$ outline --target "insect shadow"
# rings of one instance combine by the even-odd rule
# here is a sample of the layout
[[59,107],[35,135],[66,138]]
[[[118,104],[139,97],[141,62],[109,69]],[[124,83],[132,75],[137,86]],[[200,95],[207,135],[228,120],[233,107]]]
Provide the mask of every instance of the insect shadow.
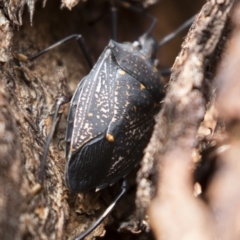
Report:
[[75,239],[83,239],[98,226],[114,207],[127,190],[127,185],[125,178],[129,173],[142,159],[144,149],[149,141],[155,122],[154,117],[160,108],[160,103],[164,97],[164,88],[159,76],[171,74],[170,70],[162,72],[157,69],[157,54],[159,47],[167,43],[192,24],[194,17],[188,20],[176,30],[158,42],[151,34],[156,22],[155,18],[142,10],[124,2],[115,0],[117,4],[128,8],[133,11],[142,13],[151,19],[151,24],[147,31],[132,43],[120,43],[116,41],[117,35],[116,26],[117,19],[116,8],[112,4],[112,37],[95,64],[86,43],[81,34],[75,34],[61,40],[27,59],[32,61],[45,53],[58,46],[69,41],[76,40],[85,57],[88,64],[91,69],[90,73],[81,80],[71,98],[64,96],[58,99],[50,131],[46,141],[40,172],[40,183],[44,182],[45,164],[49,147],[56,125],[59,108],[63,104],[71,101],[67,122],[65,139],[66,143],[66,155],[67,161],[64,174],[67,187],[72,191],[78,193],[86,192],[92,189],[100,190],[122,179],[121,192],[93,225]]

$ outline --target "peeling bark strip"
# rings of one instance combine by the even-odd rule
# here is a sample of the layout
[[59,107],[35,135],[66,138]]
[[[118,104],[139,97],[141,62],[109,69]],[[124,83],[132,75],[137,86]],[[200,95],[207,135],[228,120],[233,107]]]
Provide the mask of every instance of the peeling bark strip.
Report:
[[[138,174],[138,180],[137,203],[139,210],[139,215],[143,218],[146,209],[156,191],[152,185],[152,181],[156,181],[156,169],[159,168],[159,174],[160,174],[157,191],[157,196],[151,208],[151,223],[157,237],[163,235],[163,239],[181,239],[182,234],[181,229],[172,234],[168,232],[172,229],[163,224],[174,219],[178,208],[175,208],[176,212],[171,209],[171,203],[174,207],[174,198],[178,196],[182,201],[184,194],[180,190],[184,188],[188,193],[182,203],[183,205],[189,203],[197,212],[199,203],[194,201],[191,196],[192,188],[190,167],[191,169],[191,155],[193,150],[197,143],[197,132],[199,125],[203,118],[205,113],[205,104],[208,97],[205,88],[212,80],[213,74],[221,54],[226,39],[223,33],[232,7],[234,2],[233,0],[219,1],[209,0],[203,7],[190,30],[182,46],[182,50],[175,62],[166,98],[164,102],[163,108],[156,118],[157,121],[151,141],[145,151],[145,156],[143,160],[141,169]],[[198,239],[197,234],[206,227],[202,220],[201,225],[188,239]],[[161,211],[165,207],[165,218],[158,211],[162,203]],[[185,220],[179,217],[180,222],[171,223],[176,226]],[[200,237],[200,239],[208,239],[209,235]],[[207,216],[203,215],[202,219],[206,220]],[[190,229],[191,223],[187,229]]]

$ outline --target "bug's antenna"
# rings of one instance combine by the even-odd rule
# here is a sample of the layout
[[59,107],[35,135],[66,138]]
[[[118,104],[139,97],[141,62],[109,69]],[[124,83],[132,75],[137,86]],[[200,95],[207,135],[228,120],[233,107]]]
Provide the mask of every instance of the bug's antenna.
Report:
[[84,38],[79,34],[73,34],[51,45],[45,49],[39,52],[32,56],[27,58],[26,60],[32,61],[44,54],[53,49],[65,43],[69,42],[73,40],[76,40],[80,48],[81,49],[84,56],[85,57],[88,64],[91,69],[94,65],[94,61],[91,55],[86,43],[85,42]]
[[104,212],[94,224],[84,232],[82,234],[75,238],[75,240],[81,240],[83,239],[97,227],[104,219],[112,210],[115,206],[116,204],[121,198],[125,193],[127,189],[127,183],[126,179],[123,179],[122,186],[121,185],[122,190],[121,192],[116,198],[113,202]]
[[159,47],[160,47],[165,44],[172,40],[173,39],[179,34],[189,27],[190,27],[194,20],[196,16],[195,14],[194,16],[189,19],[185,22],[173,32],[164,37],[159,43]]
[[148,16],[152,21],[152,22],[149,28],[146,32],[146,35],[152,34],[151,33],[156,24],[157,20],[156,18],[149,14],[146,14],[146,16]]
[[47,157],[49,147],[53,134],[55,130],[57,117],[60,106],[70,101],[71,98],[64,96],[62,96],[57,102],[55,111],[51,126],[49,134],[45,144],[44,153],[42,159],[39,176],[39,183],[42,184],[44,180],[45,165]]

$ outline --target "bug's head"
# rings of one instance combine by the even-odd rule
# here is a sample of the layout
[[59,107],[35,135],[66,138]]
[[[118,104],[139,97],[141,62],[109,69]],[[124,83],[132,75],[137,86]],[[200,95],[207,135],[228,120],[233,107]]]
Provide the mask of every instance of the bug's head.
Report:
[[143,34],[138,40],[133,43],[133,47],[137,48],[146,58],[153,62],[154,62],[157,57],[158,47],[158,43],[155,38],[151,35],[147,33],[148,34]]

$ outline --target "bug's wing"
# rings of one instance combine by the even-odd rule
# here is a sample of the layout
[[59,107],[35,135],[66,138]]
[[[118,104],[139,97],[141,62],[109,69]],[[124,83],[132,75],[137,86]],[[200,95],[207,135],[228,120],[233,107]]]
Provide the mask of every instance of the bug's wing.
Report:
[[70,146],[73,129],[73,126],[75,115],[78,102],[80,93],[82,89],[82,84],[83,86],[84,80],[87,78],[84,78],[78,85],[76,90],[72,98],[70,105],[69,112],[67,120],[68,123],[65,136],[66,146],[65,153],[67,159],[70,150]]
[[96,187],[102,180],[107,174],[110,167],[110,162],[112,154],[114,147],[114,145],[108,142],[105,137],[105,132],[84,145],[82,148],[72,154],[70,159],[68,160],[65,171],[65,177],[66,183],[69,188],[70,189],[75,192],[82,192],[90,190]]
[[141,159],[143,155],[143,150],[146,146],[151,136],[155,120],[153,117],[157,111],[154,107],[154,101],[148,90],[138,81],[127,73],[123,75],[117,74],[115,97],[116,101],[115,100],[114,114],[113,118],[108,128],[108,133],[113,135],[115,139],[115,146],[112,157],[111,163],[111,167],[103,181],[98,186],[98,188],[103,188],[110,184],[114,183],[119,179],[127,175],[132,169]]
[[146,87],[151,94],[155,102],[158,103],[162,100],[165,94],[163,90],[164,90],[163,86],[160,80],[158,71],[147,58],[146,56],[145,56],[137,50],[132,47],[131,45],[127,44],[118,43],[112,40],[109,45],[116,60],[118,64],[121,68],[140,82]]
[[114,146],[114,143],[111,143],[106,140],[106,132],[113,115],[113,106],[116,71],[116,63],[115,63],[110,50],[107,47],[89,74],[79,86],[74,95],[72,103],[73,108],[70,109],[69,116],[69,124],[68,124],[66,137],[67,139],[71,138],[70,144],[67,144],[68,150],[68,161],[66,165],[65,174],[66,183],[71,190],[77,192],[87,191],[97,186],[107,173],[111,163],[111,158]]

